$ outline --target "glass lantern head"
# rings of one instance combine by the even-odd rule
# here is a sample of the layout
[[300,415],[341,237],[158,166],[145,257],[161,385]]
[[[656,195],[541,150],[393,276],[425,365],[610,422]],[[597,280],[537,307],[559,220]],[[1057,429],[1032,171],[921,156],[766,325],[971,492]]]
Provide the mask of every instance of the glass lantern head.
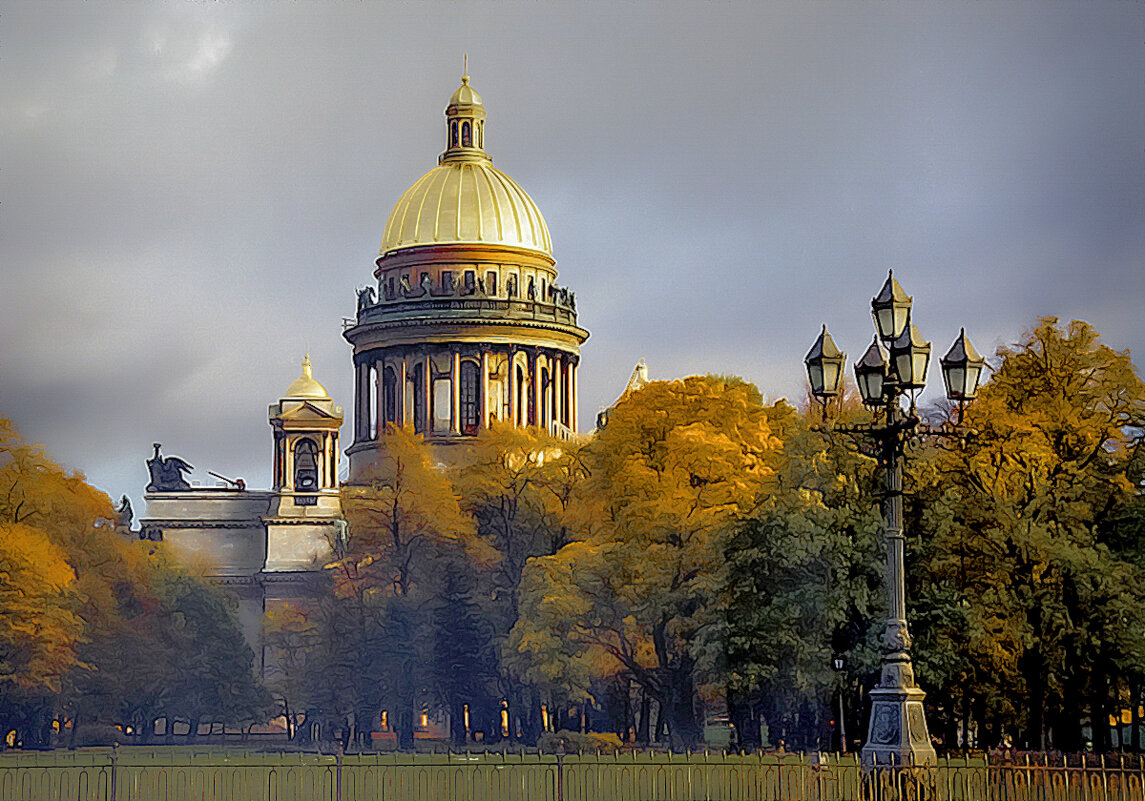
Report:
[[807,369],[812,395],[818,399],[825,400],[835,397],[840,393],[843,368],[846,358],[845,353],[839,350],[824,325],[821,333],[804,360]]
[[884,392],[888,366],[888,360],[887,353],[876,336],[863,356],[854,366],[855,377],[863,403],[868,406],[880,406],[884,399]]
[[909,322],[902,333],[891,345],[890,352],[895,380],[899,389],[909,391],[920,390],[925,386],[926,376],[931,350],[931,344],[923,340],[916,326]]
[[977,396],[978,388],[985,362],[984,358],[980,356],[968,339],[963,328],[948,352],[940,361],[947,396],[950,400],[960,402],[972,400]]
[[879,293],[871,302],[872,313],[879,338],[885,342],[892,342],[900,337],[908,325],[912,300],[893,277],[893,270],[891,270],[885,283]]

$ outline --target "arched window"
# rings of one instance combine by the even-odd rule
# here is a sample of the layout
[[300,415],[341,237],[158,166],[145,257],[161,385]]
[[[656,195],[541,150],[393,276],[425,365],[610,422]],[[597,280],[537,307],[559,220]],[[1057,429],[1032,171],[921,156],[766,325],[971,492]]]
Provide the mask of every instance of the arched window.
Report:
[[397,423],[397,379],[395,371],[393,367],[387,366],[384,371],[383,380],[383,393],[384,415],[383,420],[387,423]]
[[517,408],[514,411],[514,425],[522,427],[525,423],[524,411],[525,407],[525,379],[523,369],[517,365],[516,372],[517,393],[516,391]]
[[469,121],[462,122],[461,131],[462,147],[471,147],[472,145],[471,126]]
[[462,361],[460,368],[460,430],[462,434],[473,435],[477,434],[480,422],[479,403],[479,375],[480,369],[477,363],[472,361]]
[[450,126],[450,147],[458,147],[458,127],[456,122],[452,122]]
[[313,492],[318,490],[318,467],[317,463],[318,447],[312,439],[303,438],[296,442],[294,448],[294,490],[300,492]]

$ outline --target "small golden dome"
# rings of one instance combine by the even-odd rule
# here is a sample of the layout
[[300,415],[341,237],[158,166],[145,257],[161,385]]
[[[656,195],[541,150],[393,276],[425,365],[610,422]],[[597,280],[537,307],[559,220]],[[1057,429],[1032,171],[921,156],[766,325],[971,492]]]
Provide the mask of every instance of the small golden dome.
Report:
[[447,244],[487,244],[517,247],[552,255],[552,246],[547,226],[536,204],[512,178],[494,167],[484,148],[485,111],[480,96],[470,85],[467,73],[446,108],[446,149],[439,158],[439,165],[425,174],[405,192],[394,207],[385,226],[380,251],[382,255],[402,248]]
[[328,393],[324,386],[314,379],[311,362],[307,353],[302,363],[302,374],[288,388],[283,398],[300,398],[329,399]]
[[462,83],[450,98],[449,106],[468,105],[483,105],[482,97],[470,86],[470,78],[468,74],[462,76]]

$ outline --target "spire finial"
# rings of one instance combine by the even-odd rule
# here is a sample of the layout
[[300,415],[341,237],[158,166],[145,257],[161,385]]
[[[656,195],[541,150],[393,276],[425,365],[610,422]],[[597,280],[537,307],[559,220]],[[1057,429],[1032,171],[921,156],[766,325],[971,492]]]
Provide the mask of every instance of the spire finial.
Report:
[[468,73],[467,60],[467,51],[463,55],[463,72],[462,81],[465,85],[469,83],[470,77]]
[[302,364],[302,375],[307,378],[312,378],[312,366],[308,350],[306,351]]

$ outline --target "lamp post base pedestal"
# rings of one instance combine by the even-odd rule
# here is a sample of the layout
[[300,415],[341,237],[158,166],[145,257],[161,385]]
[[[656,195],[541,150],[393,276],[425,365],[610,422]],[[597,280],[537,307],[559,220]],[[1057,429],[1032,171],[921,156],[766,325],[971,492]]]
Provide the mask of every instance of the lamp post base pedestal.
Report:
[[932,766],[937,765],[937,756],[929,737],[923,704],[925,692],[917,687],[899,686],[877,686],[870,691],[872,706],[868,736],[861,752],[861,761],[864,768]]

